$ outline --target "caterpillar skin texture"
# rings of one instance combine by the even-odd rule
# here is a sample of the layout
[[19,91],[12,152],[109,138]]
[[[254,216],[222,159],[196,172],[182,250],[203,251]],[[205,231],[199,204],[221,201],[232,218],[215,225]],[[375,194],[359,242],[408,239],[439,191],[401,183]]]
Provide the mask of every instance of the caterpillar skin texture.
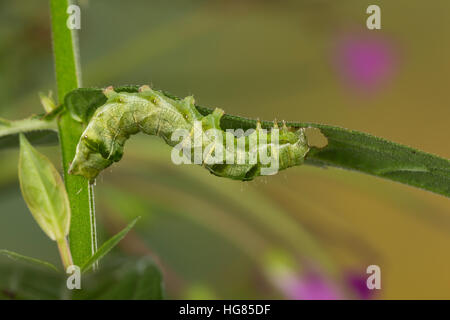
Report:
[[[189,133],[193,131],[194,121],[201,121],[201,127],[203,132],[209,129],[220,131],[220,119],[224,113],[221,109],[217,109],[212,113],[206,116],[202,116],[195,107],[193,97],[187,97],[182,100],[174,100],[147,86],[142,86],[138,93],[116,92],[110,87],[104,90],[104,94],[108,97],[107,102],[96,110],[78,143],[76,153],[69,170],[69,174],[80,175],[92,181],[97,177],[100,172],[122,158],[125,142],[132,135],[142,132],[151,135],[156,135],[164,139],[167,144],[174,146],[181,142],[171,140],[172,133],[178,129],[186,129]],[[284,126],[279,131],[279,147],[278,152],[279,170],[302,164],[305,156],[309,150],[303,131],[291,132]],[[213,175],[239,180],[252,180],[257,176],[261,175],[261,169],[270,166],[261,164],[259,157],[255,165],[248,162],[241,164],[212,164],[202,163]],[[213,140],[203,137],[202,147],[209,145]],[[245,151],[249,151],[248,138],[246,136]],[[235,150],[239,148],[238,144],[234,140]],[[265,150],[271,150],[270,141]],[[224,145],[225,154],[228,151]],[[250,150],[257,153],[259,150]],[[256,133],[260,127],[259,122]],[[264,147],[258,144],[258,148]]]

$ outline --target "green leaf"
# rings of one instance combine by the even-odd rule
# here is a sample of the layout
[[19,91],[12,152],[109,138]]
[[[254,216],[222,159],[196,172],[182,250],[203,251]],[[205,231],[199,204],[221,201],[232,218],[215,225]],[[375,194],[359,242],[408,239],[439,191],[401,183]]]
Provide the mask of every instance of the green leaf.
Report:
[[17,260],[22,261],[36,265],[41,266],[43,266],[57,272],[59,272],[58,268],[52,264],[48,262],[38,259],[31,257],[25,256],[18,253],[3,249],[2,250],[1,248],[0,253],[3,254],[13,260]]
[[319,128],[328,139],[328,145],[321,149],[316,148],[310,152],[307,158],[307,163],[327,166],[331,166],[358,171],[410,185],[450,197],[450,160],[402,145],[364,133],[352,130],[324,125],[310,125]]
[[[317,128],[328,139],[328,144],[322,148],[312,147],[305,160],[305,164],[327,167],[336,167],[360,172],[399,182],[450,197],[450,160],[415,149],[365,133],[334,126],[313,123],[287,122],[287,125],[296,128]],[[230,129],[244,129],[255,128],[257,120],[225,114],[221,119],[220,125],[223,130]],[[213,112],[213,109],[196,105],[196,107],[202,115],[207,115]],[[138,86],[115,88],[116,91],[137,92]],[[274,123],[270,121],[261,121],[262,128],[272,128]],[[102,94],[100,89],[94,88],[84,88],[82,92],[97,92],[98,95]],[[179,99],[170,93],[164,92],[165,95],[174,99]],[[102,105],[91,105],[88,107],[96,109]],[[75,94],[79,89],[68,94]]]
[[[399,182],[450,197],[450,160],[409,147],[361,132],[334,126],[312,123],[287,122],[287,125],[296,128],[317,128],[328,139],[328,144],[322,148],[313,147],[305,159],[305,164],[316,165],[324,167],[336,167],[360,172]],[[223,129],[240,128],[247,129],[256,126],[256,120],[229,115],[225,115],[220,123]],[[212,112],[210,108],[197,107],[203,115]],[[272,121],[263,121],[261,126],[268,128],[274,126]]]
[[95,263],[101,259],[119,243],[133,227],[139,219],[140,217],[135,218],[128,226],[108,240],[99,248],[95,254],[90,257],[81,268],[82,272],[88,271]]
[[110,262],[101,268],[101,272],[94,273],[86,276],[81,290],[74,291],[73,299],[100,300],[151,300],[162,299],[164,296],[164,291],[161,273],[151,258],[147,257],[140,258],[136,260],[126,256],[125,258],[118,261]]
[[50,300],[61,299],[62,288],[65,288],[66,282],[66,275],[62,272],[53,272],[55,271],[47,268],[36,267],[36,264],[30,265],[11,263],[0,264],[0,292],[4,293],[5,297],[0,297],[0,299],[25,300],[29,299],[34,300]]
[[0,118],[0,149],[6,148],[17,147],[19,146],[19,134],[24,133],[29,140],[34,144],[52,144],[57,143],[58,139],[56,122],[49,119],[43,119],[43,117],[31,117],[23,120],[11,121]]
[[70,225],[70,206],[67,194],[61,177],[51,161],[32,147],[23,134],[20,134],[20,141],[19,176],[20,185],[23,197],[27,205],[33,216],[43,231],[54,241],[62,239],[68,234]]
[[101,272],[84,275],[82,281],[82,290],[67,290],[66,285],[67,275],[62,272],[55,273],[53,269],[37,267],[37,264],[29,265],[13,263],[0,263],[0,294],[0,300],[5,299],[21,300],[26,299],[44,299],[48,300],[69,299],[142,299],[162,299],[164,292],[161,273],[150,257],[137,258],[122,255],[108,260],[102,267]]
[[97,297],[94,299],[101,299],[114,300],[118,299],[137,300],[154,300],[163,298],[163,293],[162,278],[161,274],[154,264],[152,260],[144,258],[136,262],[133,268],[127,268],[119,281],[115,282],[105,290]]
[[64,99],[64,104],[72,117],[75,121],[87,123],[97,108],[106,102],[106,97],[99,88],[98,90],[84,89],[80,88],[67,94]]

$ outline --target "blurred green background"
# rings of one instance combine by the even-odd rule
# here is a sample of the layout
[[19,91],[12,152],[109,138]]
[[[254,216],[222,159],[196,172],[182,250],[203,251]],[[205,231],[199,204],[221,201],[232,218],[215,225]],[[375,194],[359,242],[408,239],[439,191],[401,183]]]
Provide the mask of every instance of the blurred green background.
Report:
[[[450,78],[450,2],[446,0],[429,2],[416,0],[376,1],[381,8],[382,29],[371,31],[366,28],[366,8],[375,1],[348,0],[247,1],[157,1],[81,0],[81,29],[79,33],[83,86],[103,87],[108,85],[149,84],[180,96],[194,94],[198,104],[222,108],[228,113],[257,118],[326,123],[363,131],[445,157],[450,159],[450,99],[448,93]],[[104,172],[97,180],[97,212],[101,243],[135,216],[144,217],[117,250],[133,256],[151,255],[163,269],[167,298],[376,298],[450,298],[450,202],[448,198],[388,181],[356,173],[305,166],[290,169],[279,174],[243,183],[214,177],[199,166],[175,166],[170,160],[170,148],[157,138],[138,134],[128,142],[123,160]],[[52,58],[48,2],[40,1],[0,1],[0,118],[18,119],[43,111],[39,104],[38,92],[56,91]],[[45,236],[32,219],[21,197],[17,177],[18,149],[0,150],[0,247],[59,263],[56,247]],[[382,289],[376,292],[364,290],[367,265],[380,265]],[[40,147],[60,168],[58,146]]]

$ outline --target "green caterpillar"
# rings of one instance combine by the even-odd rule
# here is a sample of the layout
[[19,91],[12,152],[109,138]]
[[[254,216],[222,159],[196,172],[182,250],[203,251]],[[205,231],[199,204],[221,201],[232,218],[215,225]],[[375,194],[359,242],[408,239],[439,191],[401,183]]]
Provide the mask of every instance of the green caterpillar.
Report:
[[[174,148],[172,155],[189,150],[183,154],[182,163],[194,158],[198,160],[198,150],[203,150],[200,163],[216,176],[246,181],[265,174],[273,174],[280,170],[302,164],[309,149],[303,129],[293,132],[283,123],[283,127],[278,130],[277,121],[268,135],[259,123],[249,135],[239,136],[223,131],[220,126],[220,120],[224,112],[217,108],[210,115],[202,116],[195,107],[193,97],[189,96],[182,100],[175,100],[147,86],[141,86],[138,93],[115,92],[111,86],[103,91],[108,101],[96,110],[81,137],[76,152],[68,173],[83,176],[93,182],[100,172],[122,158],[125,142],[132,135],[140,132],[161,137]],[[270,169],[274,161],[277,162],[276,170],[270,173]],[[201,141],[195,139],[195,131],[200,131]],[[225,136],[226,143],[217,138],[221,133]],[[175,138],[184,137],[181,142]]]

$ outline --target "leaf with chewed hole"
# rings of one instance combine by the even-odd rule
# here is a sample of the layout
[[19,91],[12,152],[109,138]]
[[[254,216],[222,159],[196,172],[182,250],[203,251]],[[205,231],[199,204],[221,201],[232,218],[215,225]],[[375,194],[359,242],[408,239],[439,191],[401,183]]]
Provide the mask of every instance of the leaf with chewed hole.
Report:
[[[305,122],[286,122],[287,126],[294,128],[313,128],[318,136],[318,142],[310,145],[311,149],[305,158],[305,164],[326,167],[334,167],[357,171],[395,181],[450,197],[450,160],[365,133],[335,126]],[[223,130],[230,129],[240,129],[247,130],[256,126],[258,120],[226,114],[220,119],[220,126]],[[99,88],[83,88],[69,92],[68,95],[87,94],[88,91],[99,99],[104,95]],[[79,105],[81,110],[94,110],[100,107],[101,103]],[[117,91],[138,92],[139,85],[113,89]],[[212,113],[213,109],[196,105],[196,109],[204,116]],[[275,124],[271,121],[261,121],[262,128],[271,128]],[[180,98],[165,92],[161,93],[175,100]]]

